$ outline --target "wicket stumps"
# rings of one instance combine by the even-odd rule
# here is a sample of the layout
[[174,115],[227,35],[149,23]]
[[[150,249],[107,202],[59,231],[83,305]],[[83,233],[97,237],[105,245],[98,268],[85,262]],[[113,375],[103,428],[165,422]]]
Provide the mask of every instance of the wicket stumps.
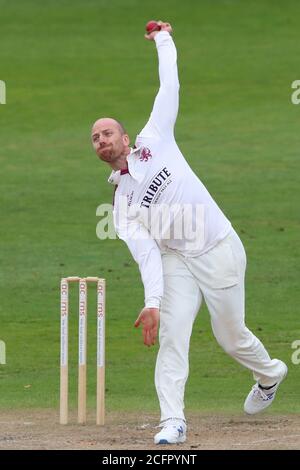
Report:
[[69,304],[69,282],[79,282],[79,320],[78,385],[78,424],[86,424],[86,373],[87,339],[87,286],[89,282],[97,282],[97,360],[96,425],[104,425],[105,415],[105,279],[101,279],[96,277],[88,277],[84,278],[76,277],[66,277],[61,280],[61,323],[60,338],[61,342],[60,349],[60,424],[68,424],[68,326]]

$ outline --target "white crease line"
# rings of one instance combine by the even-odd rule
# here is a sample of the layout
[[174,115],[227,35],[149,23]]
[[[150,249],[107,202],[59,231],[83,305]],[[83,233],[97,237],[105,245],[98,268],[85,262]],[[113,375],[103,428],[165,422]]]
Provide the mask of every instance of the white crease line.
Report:
[[[252,441],[252,442],[248,444],[238,443],[234,445],[236,445],[243,446],[241,445],[249,446],[255,444],[259,444],[265,442],[269,442],[278,440],[282,440],[282,436],[277,437],[273,438],[259,440],[257,441]],[[295,434],[293,435],[289,435],[284,437],[283,440],[286,439],[290,439],[296,437],[300,437],[300,434]]]

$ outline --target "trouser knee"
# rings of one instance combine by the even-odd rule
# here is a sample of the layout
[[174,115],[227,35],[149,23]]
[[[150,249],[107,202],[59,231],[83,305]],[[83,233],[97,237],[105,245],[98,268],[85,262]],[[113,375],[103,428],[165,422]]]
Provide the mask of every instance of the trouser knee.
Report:
[[251,336],[249,330],[246,328],[236,332],[227,334],[223,333],[219,335],[215,335],[218,342],[225,352],[231,356],[234,356],[241,351],[246,349],[250,346],[251,342]]

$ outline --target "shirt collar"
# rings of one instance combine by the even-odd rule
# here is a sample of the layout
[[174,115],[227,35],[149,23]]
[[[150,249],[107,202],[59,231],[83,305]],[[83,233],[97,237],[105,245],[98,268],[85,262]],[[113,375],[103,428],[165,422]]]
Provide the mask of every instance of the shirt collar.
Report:
[[136,170],[136,162],[137,160],[136,155],[140,151],[141,147],[141,146],[138,147],[131,148],[131,150],[129,154],[128,154],[126,158],[127,162],[128,170],[116,170],[118,171],[113,170],[108,179],[108,182],[112,184],[116,185],[120,184],[121,176],[124,175],[128,173],[131,177],[139,182],[143,181],[144,175]]

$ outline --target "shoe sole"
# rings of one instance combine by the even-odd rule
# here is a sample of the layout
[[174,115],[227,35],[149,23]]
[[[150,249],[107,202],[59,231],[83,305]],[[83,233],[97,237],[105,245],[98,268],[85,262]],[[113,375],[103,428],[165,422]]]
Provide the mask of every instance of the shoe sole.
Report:
[[164,445],[168,444],[170,445],[174,444],[183,443],[186,441],[186,437],[184,436],[180,438],[177,438],[179,439],[175,441],[177,442],[170,442],[165,439],[161,439],[158,443],[155,444],[160,445]]
[[285,372],[280,382],[281,383],[286,377],[288,373],[288,368],[286,364],[285,365],[285,369],[286,367]]

